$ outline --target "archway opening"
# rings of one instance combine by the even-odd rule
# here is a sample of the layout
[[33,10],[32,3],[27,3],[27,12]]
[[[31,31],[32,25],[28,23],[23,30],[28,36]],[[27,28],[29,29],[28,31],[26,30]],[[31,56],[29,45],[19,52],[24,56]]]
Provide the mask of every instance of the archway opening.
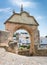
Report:
[[18,29],[18,30],[14,32],[13,37],[13,41],[16,41],[18,45],[18,49],[23,51],[24,50],[29,50],[30,49],[30,45],[31,41],[29,32],[27,30],[23,29]]

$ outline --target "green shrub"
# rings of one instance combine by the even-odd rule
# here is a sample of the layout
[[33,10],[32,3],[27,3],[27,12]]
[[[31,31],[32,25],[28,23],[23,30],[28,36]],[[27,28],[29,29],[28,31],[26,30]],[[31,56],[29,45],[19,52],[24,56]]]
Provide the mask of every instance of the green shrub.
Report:
[[22,49],[20,48],[24,49],[25,48],[29,49],[30,47],[30,45],[26,46],[24,45],[22,45],[18,48]]
[[27,48],[28,50],[30,47],[30,45],[28,45]]
[[18,49],[23,50],[23,48],[21,47]]
[[22,45],[19,47],[26,48],[28,46]]

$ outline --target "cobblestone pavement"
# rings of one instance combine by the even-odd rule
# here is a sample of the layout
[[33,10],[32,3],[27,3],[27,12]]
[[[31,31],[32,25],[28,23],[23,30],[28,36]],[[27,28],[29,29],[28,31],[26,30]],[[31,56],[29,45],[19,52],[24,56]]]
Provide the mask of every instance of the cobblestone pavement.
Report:
[[40,57],[34,56],[30,57],[22,56],[8,52],[7,52],[2,48],[0,48],[0,65],[47,65],[47,57]]

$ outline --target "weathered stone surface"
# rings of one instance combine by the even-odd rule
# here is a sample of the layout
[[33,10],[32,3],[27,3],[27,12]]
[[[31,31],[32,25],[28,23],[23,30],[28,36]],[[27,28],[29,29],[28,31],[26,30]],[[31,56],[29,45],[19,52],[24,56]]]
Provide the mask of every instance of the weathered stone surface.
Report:
[[[35,44],[38,45],[39,42],[38,42],[39,39],[38,38],[39,38],[38,34],[37,33],[39,32],[37,31],[37,33],[36,33],[36,30],[39,30],[37,29],[37,26],[30,26],[30,25],[27,25],[25,24],[25,25],[24,24],[15,24],[15,23],[10,23],[8,22],[5,25],[6,30],[10,31],[10,37],[13,38],[13,34],[14,34],[14,32],[16,32],[18,29],[24,29],[28,31],[30,35],[31,44],[30,44],[30,53],[32,53],[33,50],[33,54],[36,51],[34,50],[34,46]],[[36,43],[35,43],[35,40],[36,40]],[[37,34],[37,35],[36,35]]]
[[33,55],[38,56],[47,56],[47,49],[42,49],[35,45],[35,54]]
[[0,45],[3,45],[4,46],[8,44],[9,32],[7,31],[0,31]]
[[37,25],[38,26],[39,25],[35,18],[34,17],[29,15],[28,13],[24,11],[25,12],[18,13],[14,13],[5,23],[9,22],[16,23],[22,24],[20,23],[25,24],[27,24],[30,25],[28,24],[33,25]]
[[[31,16],[26,12],[22,12],[18,14],[16,13],[14,13],[5,23],[5,30],[9,31],[10,33],[11,41],[13,38],[13,36],[14,32],[15,32],[19,29],[25,29],[30,35],[30,41],[31,39],[30,47],[30,51],[29,49],[30,53],[30,54],[34,54],[35,52],[35,48],[34,47],[35,43],[37,46],[39,42],[37,41],[39,40],[38,37],[39,39],[38,32],[38,25],[39,25],[33,16]],[[36,33],[36,31],[37,31],[37,32]],[[36,36],[36,34],[37,34],[37,35]],[[36,40],[36,41],[35,42],[35,40]]]
[[2,48],[0,48],[0,65],[47,65],[47,57],[43,57],[39,56],[40,57],[36,56],[32,57],[23,56],[11,53],[7,52]]

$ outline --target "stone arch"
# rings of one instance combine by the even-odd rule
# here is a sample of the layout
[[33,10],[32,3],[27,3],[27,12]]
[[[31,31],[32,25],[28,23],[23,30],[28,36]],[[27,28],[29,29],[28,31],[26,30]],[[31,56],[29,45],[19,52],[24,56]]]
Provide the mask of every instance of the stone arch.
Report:
[[[37,39],[39,39],[39,37],[37,34],[39,32],[37,30],[38,30],[38,26],[39,25],[35,18],[34,18],[34,16],[31,16],[26,11],[20,12],[20,13],[16,13],[15,12],[12,14],[12,16],[9,17],[9,19],[6,20],[4,24],[5,24],[5,30],[9,31],[10,32],[10,37],[9,37],[9,40],[12,40],[13,34],[14,32],[17,31],[18,29],[24,29],[27,30],[29,33],[30,34],[31,44],[30,44],[30,51],[29,52],[30,54],[35,53],[35,44],[38,45],[38,41],[36,42]],[[36,33],[36,31],[38,32]],[[34,39],[35,38],[35,39]],[[36,42],[36,43],[35,42]]]
[[[27,33],[28,31],[31,36],[32,30],[33,32],[32,28],[29,27],[25,25],[21,25],[21,26],[16,27],[18,28],[15,27],[13,32],[17,31],[15,30],[23,29],[27,31]],[[30,29],[29,30],[29,28],[30,28]]]
[[33,32],[34,32],[32,28],[28,25],[20,25],[16,27],[15,27],[13,31],[12,36],[13,37],[14,32],[15,32],[20,29],[24,29],[25,30],[29,33],[31,42],[30,44],[30,48],[29,53],[30,55],[35,53],[34,42],[34,36]]

